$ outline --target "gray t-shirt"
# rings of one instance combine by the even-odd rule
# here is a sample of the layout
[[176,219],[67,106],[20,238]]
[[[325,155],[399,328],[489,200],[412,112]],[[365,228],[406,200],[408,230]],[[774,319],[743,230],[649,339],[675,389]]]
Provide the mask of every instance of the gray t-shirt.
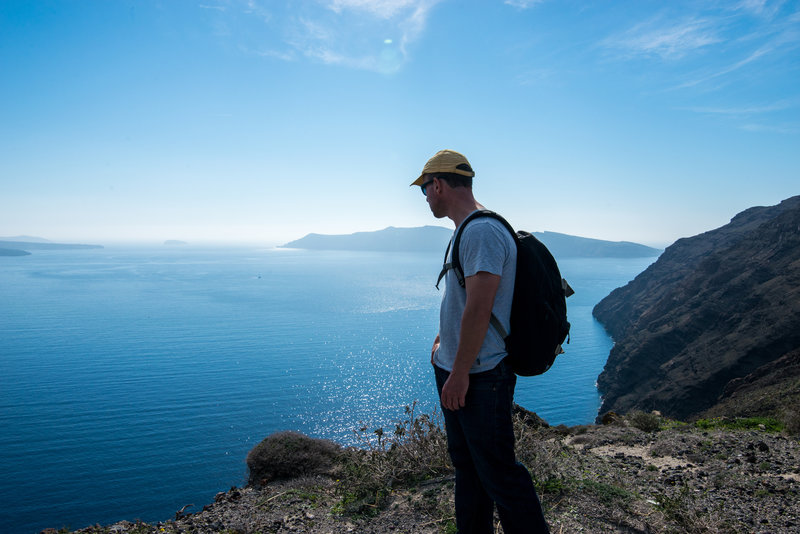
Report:
[[[469,222],[464,229],[459,246],[459,257],[465,278],[482,271],[501,276],[500,282],[493,306],[493,312],[506,330],[510,332],[510,317],[516,268],[517,251],[514,239],[501,222],[489,217],[480,217]],[[462,316],[466,301],[466,290],[460,286],[453,271],[449,270],[445,277],[445,287],[440,310],[440,325],[439,329],[440,345],[434,356],[434,364],[447,371],[451,371],[454,363],[459,341]],[[491,370],[507,355],[504,341],[494,327],[490,324],[477,358],[469,373],[475,373]]]

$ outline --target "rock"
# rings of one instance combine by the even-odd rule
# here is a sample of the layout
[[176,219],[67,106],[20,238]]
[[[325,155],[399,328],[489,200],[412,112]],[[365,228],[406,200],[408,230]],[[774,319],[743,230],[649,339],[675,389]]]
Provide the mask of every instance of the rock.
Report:
[[616,424],[620,424],[623,422],[623,418],[620,415],[613,411],[609,411],[605,413],[600,417],[600,422],[604,425]]
[[530,428],[549,428],[550,425],[542,418],[535,413],[524,408],[517,404],[514,404],[513,409],[513,414],[521,416],[523,423]]

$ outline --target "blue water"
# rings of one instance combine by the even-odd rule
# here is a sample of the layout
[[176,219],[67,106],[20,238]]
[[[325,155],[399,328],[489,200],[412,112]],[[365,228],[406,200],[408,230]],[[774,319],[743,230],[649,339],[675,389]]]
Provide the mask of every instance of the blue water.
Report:
[[[433,287],[440,260],[439,255],[350,253],[265,249],[160,248],[41,251],[26,257],[0,259],[0,532],[34,533],[46,527],[80,527],[123,520],[164,521],[188,503],[199,509],[219,492],[246,482],[245,454],[268,434],[286,428],[351,444],[354,431],[362,422],[376,428],[401,419],[404,406],[416,400],[429,413],[437,405],[428,351],[436,330],[440,296]],[[566,353],[546,375],[519,380],[516,401],[555,424],[579,424],[593,421],[600,403],[595,383],[612,343],[590,313],[594,304],[614,288],[629,281],[652,260],[562,260],[559,265],[577,293],[568,300],[572,334]]]

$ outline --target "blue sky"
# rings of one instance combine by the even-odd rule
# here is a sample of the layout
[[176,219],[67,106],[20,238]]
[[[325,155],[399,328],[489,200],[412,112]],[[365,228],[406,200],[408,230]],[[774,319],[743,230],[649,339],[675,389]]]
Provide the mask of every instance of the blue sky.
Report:
[[279,243],[313,232],[338,233],[449,222],[433,219],[418,189],[407,187],[431,155],[445,147],[466,153],[476,171],[474,193],[481,203],[506,215],[518,228],[661,245],[717,227],[748,206],[773,204],[800,193],[800,2],[763,0],[582,2],[549,0],[367,0],[33,1],[1,0],[0,5],[0,235],[38,235],[52,240],[93,242],[186,240]]

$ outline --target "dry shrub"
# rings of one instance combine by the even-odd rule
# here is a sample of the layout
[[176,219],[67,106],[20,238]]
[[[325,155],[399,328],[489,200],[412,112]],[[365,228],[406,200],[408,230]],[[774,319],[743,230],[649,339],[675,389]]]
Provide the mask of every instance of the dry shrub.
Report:
[[783,414],[782,421],[785,427],[787,433],[793,436],[800,436],[800,410],[794,409],[786,409]]
[[416,402],[405,408],[406,418],[395,424],[395,428],[389,431],[379,428],[370,432],[366,425],[359,428],[355,435],[361,447],[347,449],[343,464],[339,487],[343,496],[339,511],[346,513],[360,513],[379,509],[392,487],[398,484],[409,484],[451,473],[452,468],[447,450],[447,439],[437,411],[433,416],[415,413]]
[[284,480],[307,476],[311,476],[330,473],[341,453],[341,447],[333,441],[309,437],[297,432],[285,431],[270,435],[249,452],[246,461],[249,471],[248,485],[255,485],[264,484],[273,480]]
[[529,471],[538,491],[542,493],[558,493],[565,490],[571,475],[565,467],[564,448],[561,440],[550,439],[543,434],[548,431],[546,426],[532,427],[530,423],[530,416],[522,412],[515,412],[513,419],[515,438],[515,449],[517,460],[524,465]]
[[[738,522],[730,519],[726,519],[724,511],[715,509],[709,510],[707,506],[697,500],[688,487],[684,487],[671,495],[662,494],[655,496],[658,502],[657,507],[664,515],[666,520],[676,525],[686,534],[728,534],[736,532],[746,532]],[[673,530],[666,525],[662,525],[668,533]]]

